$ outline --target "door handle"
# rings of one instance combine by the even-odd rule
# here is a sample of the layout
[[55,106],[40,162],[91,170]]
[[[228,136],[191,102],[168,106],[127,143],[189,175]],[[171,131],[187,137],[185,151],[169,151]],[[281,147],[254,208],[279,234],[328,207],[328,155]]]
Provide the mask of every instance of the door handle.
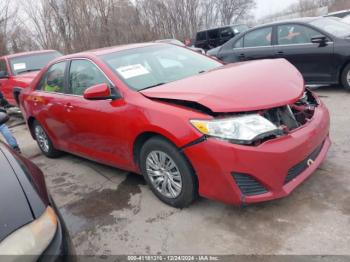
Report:
[[239,58],[245,58],[245,54],[241,54],[240,53]]
[[283,51],[279,51],[278,50],[277,55],[284,55],[284,52]]

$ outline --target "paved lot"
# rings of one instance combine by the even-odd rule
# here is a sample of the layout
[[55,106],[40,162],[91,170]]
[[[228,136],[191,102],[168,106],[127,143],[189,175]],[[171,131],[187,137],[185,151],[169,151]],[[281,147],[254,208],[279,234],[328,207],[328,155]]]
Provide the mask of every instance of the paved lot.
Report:
[[327,159],[317,172],[290,196],[284,199],[245,208],[240,208],[202,199],[193,204],[190,208],[179,210],[168,207],[156,199],[146,185],[142,177],[134,174],[130,174],[70,155],[54,160],[48,159],[41,155],[36,143],[32,140],[26,127],[22,125],[12,128],[22,147],[23,153],[39,166],[45,173],[48,187],[65,219],[78,254],[235,254],[321,254],[350,255],[350,94],[340,89],[327,87],[317,91],[331,111],[332,122],[331,133],[333,144]]

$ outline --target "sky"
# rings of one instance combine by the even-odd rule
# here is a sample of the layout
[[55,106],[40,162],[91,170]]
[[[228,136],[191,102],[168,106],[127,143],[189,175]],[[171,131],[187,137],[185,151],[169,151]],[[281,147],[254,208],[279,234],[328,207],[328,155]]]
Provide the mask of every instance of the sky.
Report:
[[254,11],[253,11],[257,19],[261,18],[270,14],[272,14],[283,10],[291,4],[298,2],[298,0],[256,0],[256,3],[257,5]]

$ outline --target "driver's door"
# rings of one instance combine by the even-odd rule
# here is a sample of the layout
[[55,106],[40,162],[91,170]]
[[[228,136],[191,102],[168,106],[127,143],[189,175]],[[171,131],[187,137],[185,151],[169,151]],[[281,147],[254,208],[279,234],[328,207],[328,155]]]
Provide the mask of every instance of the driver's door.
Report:
[[120,101],[116,100],[112,101],[111,99],[94,101],[84,99],[83,95],[85,90],[90,87],[98,84],[107,83],[111,88],[115,88],[99,67],[89,60],[81,59],[76,59],[71,61],[68,77],[68,87],[66,99],[64,106],[65,108],[65,121],[70,133],[68,138],[69,151],[97,161],[122,167],[125,161],[124,152],[124,146],[125,140],[123,136],[125,133],[122,128],[122,122],[121,117],[127,115],[124,111],[128,108]]

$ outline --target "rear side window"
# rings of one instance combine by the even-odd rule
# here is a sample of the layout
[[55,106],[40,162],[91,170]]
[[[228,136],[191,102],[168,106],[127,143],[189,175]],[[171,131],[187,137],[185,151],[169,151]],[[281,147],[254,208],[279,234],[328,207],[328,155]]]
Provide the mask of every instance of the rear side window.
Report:
[[254,47],[269,46],[271,45],[272,27],[265,27],[267,28],[263,28],[252,31],[246,34],[244,38],[244,47]]
[[201,32],[197,33],[196,41],[197,40],[198,41],[202,41],[206,40],[206,32],[204,31],[205,32]]
[[6,72],[4,73],[8,74],[6,63],[7,62],[3,59],[1,59],[0,62],[0,72]]
[[208,38],[211,39],[218,39],[220,37],[219,34],[219,29],[214,29],[216,30],[212,30],[208,31]]
[[64,77],[66,65],[66,61],[62,62],[60,62],[55,64],[50,67],[43,77],[39,83],[38,87],[37,85],[37,90],[43,90],[41,91],[60,93],[64,93]]
[[69,93],[76,95],[83,95],[84,91],[88,88],[95,85],[104,83],[109,84],[108,80],[96,65],[91,62],[87,60],[72,60],[70,68],[69,77]]
[[318,35],[322,35],[322,34],[308,27],[296,24],[290,24],[286,25],[278,26],[278,44],[281,45],[291,45],[296,44],[311,43],[311,38]]

